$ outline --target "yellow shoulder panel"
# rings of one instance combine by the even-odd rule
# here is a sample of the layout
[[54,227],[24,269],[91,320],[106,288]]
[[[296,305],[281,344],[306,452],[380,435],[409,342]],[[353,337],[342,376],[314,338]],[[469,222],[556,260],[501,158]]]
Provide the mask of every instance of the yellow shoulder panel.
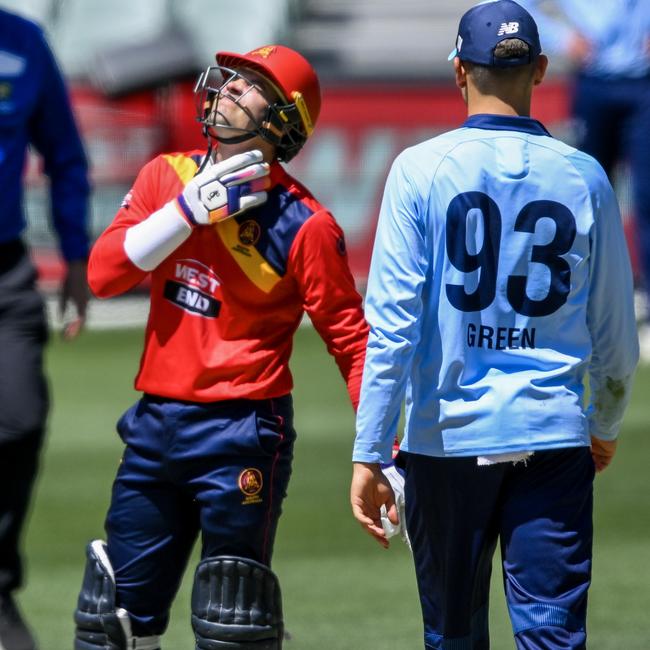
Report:
[[265,293],[269,293],[281,279],[281,278],[258,251],[255,247],[242,244],[239,238],[239,225],[236,220],[231,218],[221,221],[214,226],[220,238],[236,262],[244,272],[252,283]]
[[198,168],[197,164],[193,159],[182,154],[173,155],[167,154],[162,156],[176,172],[184,184],[187,184],[194,176]]

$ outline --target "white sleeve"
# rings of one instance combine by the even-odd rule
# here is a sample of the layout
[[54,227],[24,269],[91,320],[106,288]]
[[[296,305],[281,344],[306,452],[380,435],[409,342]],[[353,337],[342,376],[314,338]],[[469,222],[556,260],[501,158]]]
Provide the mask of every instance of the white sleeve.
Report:
[[150,271],[156,268],[163,260],[189,237],[192,231],[192,227],[182,215],[176,205],[176,201],[172,200],[166,204],[143,221],[129,228],[126,233],[124,244],[125,253],[134,265],[144,271]]

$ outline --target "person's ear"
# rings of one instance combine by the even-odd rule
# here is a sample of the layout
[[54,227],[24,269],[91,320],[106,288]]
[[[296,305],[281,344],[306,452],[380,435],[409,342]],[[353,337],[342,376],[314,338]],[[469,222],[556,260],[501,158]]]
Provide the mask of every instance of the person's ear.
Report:
[[547,56],[540,53],[535,64],[535,69],[533,79],[533,84],[538,85],[542,82],[545,76],[548,66],[549,61]]
[[455,75],[455,79],[457,87],[461,89],[465,89],[467,85],[467,73],[465,68],[459,58],[454,56],[453,63]]

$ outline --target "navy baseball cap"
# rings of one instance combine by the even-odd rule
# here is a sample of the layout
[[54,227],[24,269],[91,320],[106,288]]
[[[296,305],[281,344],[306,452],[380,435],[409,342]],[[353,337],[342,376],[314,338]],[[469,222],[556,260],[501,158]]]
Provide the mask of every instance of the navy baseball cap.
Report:
[[[509,67],[532,63],[541,52],[541,47],[537,25],[528,11],[512,0],[488,0],[469,9],[462,17],[459,24],[456,46],[449,56],[448,61],[458,56],[461,60],[492,67]],[[511,58],[495,58],[494,51],[499,42],[511,38],[516,38],[528,43],[531,53],[525,57]]]

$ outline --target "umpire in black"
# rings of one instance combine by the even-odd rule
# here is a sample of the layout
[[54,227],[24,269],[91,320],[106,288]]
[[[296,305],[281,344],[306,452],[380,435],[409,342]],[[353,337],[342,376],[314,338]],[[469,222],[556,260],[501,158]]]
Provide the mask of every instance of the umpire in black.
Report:
[[87,304],[86,263],[88,248],[86,226],[89,189],[86,158],[73,116],[64,82],[40,28],[31,22],[0,9],[0,647],[4,650],[35,650],[36,645],[16,606],[12,593],[23,583],[19,542],[37,468],[48,408],[48,392],[43,370],[43,349],[47,339],[47,327],[43,301],[36,287],[36,272],[22,238],[25,222],[22,206],[22,178],[27,149],[31,144],[42,156],[50,185],[52,221],[67,268],[60,300],[62,313],[70,301],[76,307],[76,315],[64,330],[64,337],[73,338],[83,326]]

